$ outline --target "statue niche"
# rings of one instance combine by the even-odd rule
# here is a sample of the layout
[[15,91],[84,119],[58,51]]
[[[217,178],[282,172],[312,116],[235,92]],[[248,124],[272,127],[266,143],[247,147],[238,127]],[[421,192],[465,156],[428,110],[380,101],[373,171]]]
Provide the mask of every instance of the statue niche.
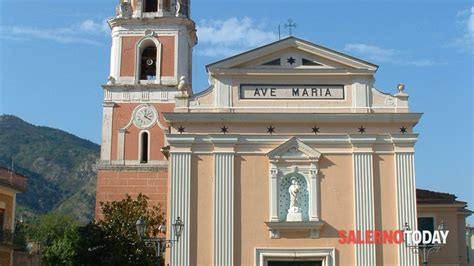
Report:
[[308,211],[309,209],[309,192],[307,184],[306,179],[303,175],[296,173],[291,173],[281,177],[279,184],[279,193],[278,197],[279,201],[278,210],[278,215],[279,221],[295,222],[308,221],[309,219]]

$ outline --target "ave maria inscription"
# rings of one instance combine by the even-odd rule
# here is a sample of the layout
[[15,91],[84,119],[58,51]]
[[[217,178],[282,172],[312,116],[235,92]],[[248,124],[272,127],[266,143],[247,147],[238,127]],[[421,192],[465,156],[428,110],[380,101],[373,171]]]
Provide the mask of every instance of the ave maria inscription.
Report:
[[344,85],[262,85],[242,84],[240,87],[240,99],[245,99],[310,99],[339,100],[343,100],[345,96],[344,91]]

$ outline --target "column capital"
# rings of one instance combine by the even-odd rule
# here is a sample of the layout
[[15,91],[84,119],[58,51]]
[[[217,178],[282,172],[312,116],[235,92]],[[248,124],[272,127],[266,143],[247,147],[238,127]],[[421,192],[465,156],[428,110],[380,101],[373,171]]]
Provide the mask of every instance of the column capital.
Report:
[[278,177],[278,173],[279,169],[278,168],[274,163],[270,163],[270,178],[272,179],[276,179]]
[[195,140],[195,138],[193,137],[177,135],[171,135],[167,134],[167,140],[170,145],[170,154],[181,153],[191,153],[192,151],[192,146]]
[[225,135],[211,134],[210,137],[210,141],[214,146],[214,153],[234,153],[235,151],[235,145],[238,141],[238,137],[235,135]]
[[115,107],[116,104],[113,102],[106,101],[108,102],[103,102],[103,107],[106,108],[111,108]]
[[316,179],[318,177],[318,173],[317,162],[312,162],[310,165],[309,171],[310,177]]
[[418,139],[418,134],[392,134],[391,136],[391,140],[394,146],[394,152],[397,153],[405,152],[412,153],[414,152],[414,146],[416,143]]
[[373,153],[373,147],[377,139],[377,135],[354,135],[353,134],[349,135],[350,139],[349,139],[353,149],[354,154],[355,153]]

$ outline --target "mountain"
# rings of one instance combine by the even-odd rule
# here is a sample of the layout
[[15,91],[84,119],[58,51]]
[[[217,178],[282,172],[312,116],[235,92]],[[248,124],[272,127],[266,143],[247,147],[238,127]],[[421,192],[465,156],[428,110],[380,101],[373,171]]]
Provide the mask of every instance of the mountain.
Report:
[[11,168],[13,159],[13,170],[28,177],[28,185],[27,192],[18,194],[17,199],[17,216],[29,217],[52,211],[56,211],[69,214],[75,217],[80,221],[87,221],[93,218],[95,201],[95,188],[100,146],[92,142],[60,130],[47,127],[32,125],[15,116],[9,115],[0,115],[0,166]]

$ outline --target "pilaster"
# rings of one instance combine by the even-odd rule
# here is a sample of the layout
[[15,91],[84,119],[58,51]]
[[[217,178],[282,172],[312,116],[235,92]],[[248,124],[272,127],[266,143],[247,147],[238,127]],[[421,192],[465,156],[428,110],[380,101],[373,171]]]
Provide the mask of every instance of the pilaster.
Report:
[[120,164],[124,164],[125,148],[125,139],[126,129],[122,128],[123,129],[119,129],[117,143],[118,150],[117,159],[118,160]]
[[[373,169],[373,144],[375,143],[376,137],[367,135],[365,136],[351,136],[351,142],[353,146],[353,166],[355,206],[355,230],[361,232],[362,236],[367,230],[375,230],[374,200]],[[355,247],[356,265],[363,266],[367,266],[376,265],[376,253],[375,244],[356,244]]]
[[189,265],[190,237],[190,199],[191,189],[190,185],[191,173],[191,145],[195,138],[184,138],[180,140],[182,144],[176,149],[172,148],[170,152],[171,170],[170,179],[171,177],[170,192],[170,213],[169,220],[171,225],[179,217],[183,220],[184,226],[179,240],[174,234],[174,230],[170,230],[172,239],[178,240],[177,241],[172,244],[170,250],[170,266],[185,266]]
[[234,236],[234,158],[234,146],[238,138],[223,136],[211,136],[214,147],[215,174],[214,179],[214,261],[214,265],[233,265]]
[[278,216],[278,170],[277,166],[273,163],[271,163],[270,166],[270,191],[270,200],[271,204],[270,211],[270,222],[277,222],[279,221]]
[[[394,144],[395,158],[395,162],[397,197],[397,217],[398,229],[402,230],[405,223],[408,223],[413,230],[417,230],[416,193],[414,151],[414,145],[417,139],[417,135],[395,135],[391,137]],[[404,245],[399,245],[399,265],[404,266],[415,266],[419,264],[418,257],[417,255]]]
[[230,109],[232,105],[231,103],[232,93],[231,83],[229,79],[225,78],[221,78],[221,79],[215,81],[214,100],[214,106],[220,111],[225,111]]
[[362,78],[358,77],[353,79],[352,90],[353,104],[352,104],[356,111],[357,110],[362,110],[362,108],[368,108],[370,105],[370,98],[371,91],[369,86],[370,84],[368,78]]
[[110,162],[112,158],[111,159],[112,139],[112,135],[113,113],[113,109],[115,105],[114,103],[104,103],[103,106],[102,130],[102,135],[101,156],[101,160],[103,161]]
[[118,80],[120,77],[121,55],[121,44],[122,40],[119,34],[112,32],[112,40],[111,51],[110,68],[110,72],[109,76],[115,78],[113,79]]
[[320,207],[320,181],[318,177],[318,170],[316,164],[317,163],[311,163],[310,170],[309,169],[310,184],[311,188],[310,191],[314,192],[309,195],[311,196],[310,203],[310,221],[320,221],[321,214]]

